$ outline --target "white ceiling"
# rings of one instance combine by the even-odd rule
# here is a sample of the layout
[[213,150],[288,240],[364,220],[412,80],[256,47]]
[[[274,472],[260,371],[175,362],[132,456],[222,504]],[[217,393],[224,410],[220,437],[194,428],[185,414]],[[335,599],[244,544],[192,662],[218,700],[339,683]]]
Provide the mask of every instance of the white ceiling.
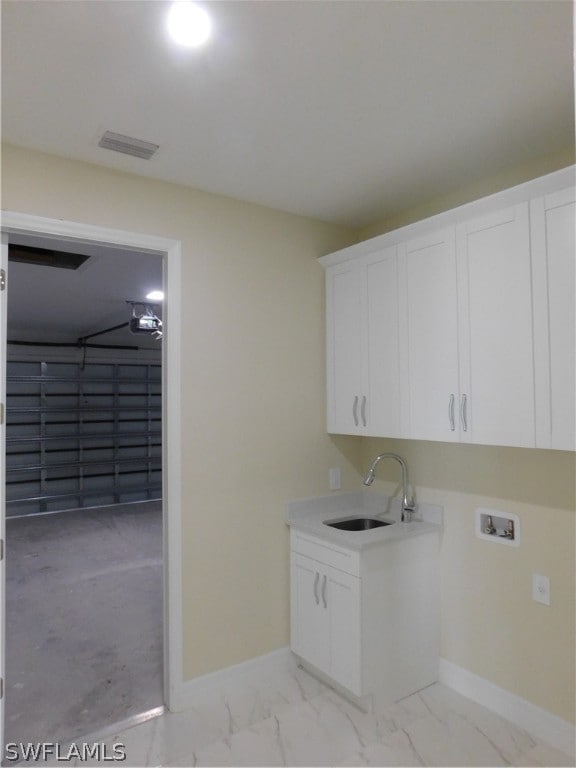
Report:
[[[214,35],[210,44],[198,50],[176,48],[167,38],[164,21],[170,3],[153,0],[2,0],[2,139],[15,144],[174,182],[324,220],[361,227],[513,167],[541,158],[573,144],[572,4],[567,0],[399,0],[214,0],[204,3],[213,17]],[[76,272],[17,264],[10,265],[9,338],[70,340],[128,320],[126,299],[139,299],[162,278],[160,257],[99,252]],[[105,129],[161,144],[157,155],[149,162],[101,149],[96,145]],[[146,344],[148,339],[119,330],[92,342]]]
[[[467,0],[360,0],[214,1],[205,3],[213,17],[214,37],[203,49],[178,49],[167,40],[164,18],[170,4],[153,0],[2,0],[3,138],[8,142],[190,186],[329,221],[362,226],[495,174],[566,148],[573,142],[572,2],[560,0],[510,0],[499,2]],[[98,138],[106,129],[161,144],[158,154],[148,162],[98,148]]]

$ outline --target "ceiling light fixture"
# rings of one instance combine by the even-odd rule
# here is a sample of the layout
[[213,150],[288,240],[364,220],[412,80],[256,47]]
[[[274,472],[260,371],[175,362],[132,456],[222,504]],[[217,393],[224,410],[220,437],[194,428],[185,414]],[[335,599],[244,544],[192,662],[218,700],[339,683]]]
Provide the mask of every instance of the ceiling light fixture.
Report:
[[167,27],[170,35],[177,44],[188,47],[196,47],[205,43],[210,36],[212,27],[211,19],[204,9],[190,0],[177,0],[172,5],[168,14]]
[[152,301],[163,301],[164,297],[164,292],[161,290],[153,290],[146,295],[146,299]]

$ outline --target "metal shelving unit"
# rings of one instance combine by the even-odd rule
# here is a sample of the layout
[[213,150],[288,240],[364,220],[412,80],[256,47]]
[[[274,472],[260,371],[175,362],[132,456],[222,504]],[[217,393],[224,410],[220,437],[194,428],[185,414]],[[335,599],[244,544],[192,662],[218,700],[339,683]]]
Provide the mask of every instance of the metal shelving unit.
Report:
[[77,363],[9,361],[7,365],[6,478],[7,515],[12,516],[162,498],[161,366],[157,364],[120,364],[96,363],[83,366]]

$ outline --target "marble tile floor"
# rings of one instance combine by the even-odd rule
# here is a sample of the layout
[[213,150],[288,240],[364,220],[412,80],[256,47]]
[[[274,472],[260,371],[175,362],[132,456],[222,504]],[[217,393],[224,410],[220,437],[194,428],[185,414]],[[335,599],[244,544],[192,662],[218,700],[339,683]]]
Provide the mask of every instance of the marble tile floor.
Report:
[[181,713],[165,713],[128,729],[91,735],[81,740],[90,743],[102,741],[111,755],[114,745],[124,745],[127,760],[119,764],[134,766],[574,766],[574,760],[490,711],[442,685],[437,683],[375,714],[364,713],[325,685],[295,666],[279,668],[264,679],[256,680],[247,675],[222,690],[200,693],[190,709]]

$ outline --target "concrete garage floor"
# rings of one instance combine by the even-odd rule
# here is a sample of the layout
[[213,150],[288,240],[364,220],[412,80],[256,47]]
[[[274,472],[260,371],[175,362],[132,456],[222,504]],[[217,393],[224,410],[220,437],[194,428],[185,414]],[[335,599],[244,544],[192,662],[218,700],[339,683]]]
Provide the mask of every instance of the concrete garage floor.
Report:
[[5,742],[67,742],[162,704],[162,527],[160,502],[150,502],[6,520],[6,695]]

